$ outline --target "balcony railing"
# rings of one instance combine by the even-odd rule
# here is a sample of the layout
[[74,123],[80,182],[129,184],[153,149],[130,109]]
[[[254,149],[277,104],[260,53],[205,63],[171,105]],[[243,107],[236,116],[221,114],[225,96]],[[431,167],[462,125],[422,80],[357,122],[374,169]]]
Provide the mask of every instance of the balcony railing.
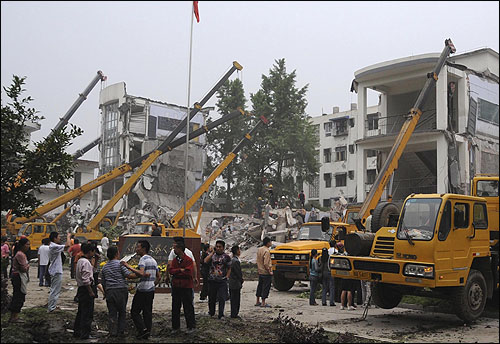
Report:
[[[370,137],[382,135],[398,134],[407,118],[407,114],[398,114],[396,115],[390,115],[383,117],[378,117],[365,120],[364,126],[365,132],[365,137]],[[415,129],[415,132],[433,130],[431,129],[436,129],[436,116],[435,111],[424,111]]]

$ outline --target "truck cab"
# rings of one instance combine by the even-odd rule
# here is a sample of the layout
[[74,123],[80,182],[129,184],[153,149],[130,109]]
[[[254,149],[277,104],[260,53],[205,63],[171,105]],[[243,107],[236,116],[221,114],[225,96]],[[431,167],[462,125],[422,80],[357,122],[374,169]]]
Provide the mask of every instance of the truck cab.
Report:
[[19,230],[15,239],[19,240],[23,236],[27,237],[30,242],[30,250],[28,253],[28,259],[32,259],[37,257],[38,248],[42,245],[42,240],[49,237],[49,236],[52,231],[58,231],[56,224],[52,223],[42,222],[29,222],[23,224]]

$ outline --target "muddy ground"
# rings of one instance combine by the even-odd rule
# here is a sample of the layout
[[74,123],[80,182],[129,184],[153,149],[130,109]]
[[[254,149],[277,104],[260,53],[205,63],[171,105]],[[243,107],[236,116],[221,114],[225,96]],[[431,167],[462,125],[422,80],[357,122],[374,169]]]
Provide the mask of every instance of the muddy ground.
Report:
[[[464,325],[455,315],[435,312],[429,308],[425,310],[408,308],[421,308],[421,306],[407,305],[390,310],[370,308],[366,319],[362,320],[363,310],[360,306],[356,311],[340,310],[340,307],[309,306],[308,299],[303,297],[308,290],[308,283],[298,283],[288,292],[271,291],[268,301],[273,307],[265,309],[254,306],[257,281],[251,280],[255,275],[255,270],[247,270],[249,274],[243,287],[240,314],[242,319],[230,319],[220,320],[208,316],[208,303],[198,301],[200,294],[195,294],[195,308],[198,332],[188,335],[183,332],[177,335],[171,335],[171,294],[155,294],[153,313],[153,334],[147,342],[280,342],[294,339],[298,342],[318,340],[324,342],[448,342],[455,343],[482,342],[486,343],[499,342],[499,327],[498,308],[489,311],[474,324]],[[47,314],[46,310],[49,288],[39,287],[36,277],[36,264],[30,270],[31,280],[21,316],[25,324],[8,325],[8,313],[1,316],[2,342],[75,342],[72,336],[73,322],[78,305],[72,300],[76,293],[76,281],[69,278],[69,271],[65,267],[62,292],[58,304],[62,310]],[[127,320],[128,337],[119,341],[107,337],[107,327],[106,304],[101,295],[95,304],[95,324],[94,333],[98,339],[78,342],[137,342],[133,324],[128,313]],[[302,325],[294,326],[288,321],[277,321],[278,316],[281,319],[295,319]],[[229,315],[230,305],[227,301],[225,314]],[[185,321],[181,317],[181,330],[185,330]],[[128,305],[129,310],[134,295],[130,295]]]

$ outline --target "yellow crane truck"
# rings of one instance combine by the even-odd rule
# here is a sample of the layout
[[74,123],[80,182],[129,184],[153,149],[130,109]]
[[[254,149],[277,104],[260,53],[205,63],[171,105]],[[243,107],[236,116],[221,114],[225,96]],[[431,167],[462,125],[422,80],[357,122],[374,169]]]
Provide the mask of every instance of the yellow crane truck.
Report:
[[345,249],[350,254],[346,256],[334,255],[330,256],[331,275],[336,277],[372,281],[372,298],[376,305],[385,309],[391,309],[399,304],[403,295],[416,295],[447,299],[451,300],[457,316],[466,322],[470,322],[478,318],[483,312],[487,299],[498,299],[499,275],[499,218],[498,177],[475,176],[472,183],[471,196],[454,194],[413,194],[407,197],[402,208],[397,225],[393,227],[382,227],[375,233],[366,233],[358,232],[347,234],[345,241]]

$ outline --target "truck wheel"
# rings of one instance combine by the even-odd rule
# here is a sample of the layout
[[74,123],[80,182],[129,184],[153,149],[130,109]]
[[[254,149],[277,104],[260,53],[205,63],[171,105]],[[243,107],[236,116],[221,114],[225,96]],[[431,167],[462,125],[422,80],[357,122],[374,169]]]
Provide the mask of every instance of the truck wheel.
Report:
[[459,318],[468,323],[477,319],[482,313],[486,304],[487,294],[486,282],[481,272],[477,270],[471,269],[466,283],[464,287],[455,287],[452,294],[452,301],[454,305],[456,314]]
[[398,306],[402,298],[402,294],[399,290],[384,283],[377,283],[372,286],[372,297],[376,305],[381,308],[386,309],[391,309]]
[[287,279],[282,276],[278,275],[273,275],[273,286],[279,291],[286,291],[290,290],[293,286],[295,282],[296,281]]
[[371,223],[371,232],[376,233],[380,228],[388,225],[389,215],[394,214],[399,215],[400,211],[398,207],[394,203],[388,202],[380,202],[376,207],[373,212]]

